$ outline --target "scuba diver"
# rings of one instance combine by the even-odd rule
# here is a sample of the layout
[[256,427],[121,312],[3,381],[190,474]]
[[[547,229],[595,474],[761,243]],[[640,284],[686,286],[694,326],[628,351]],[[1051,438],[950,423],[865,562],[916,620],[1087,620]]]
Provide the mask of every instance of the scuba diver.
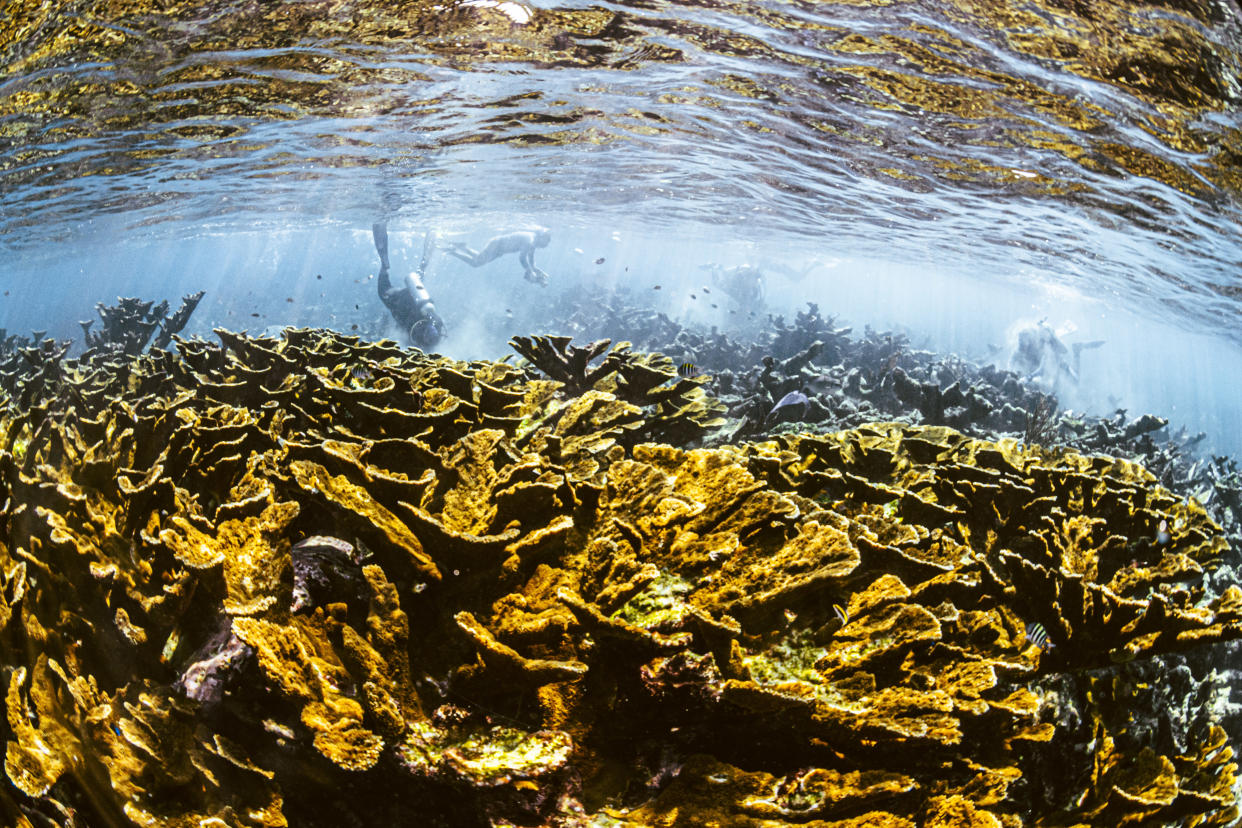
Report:
[[411,343],[425,351],[435,347],[445,335],[445,327],[422,281],[435,245],[435,231],[427,232],[422,256],[418,269],[409,273],[401,285],[394,287],[389,280],[389,265],[386,223],[382,221],[373,224],[373,237],[381,262],[378,283],[378,295],[399,326],[406,331]]
[[548,228],[539,227],[529,231],[519,231],[491,238],[481,251],[474,251],[461,242],[455,242],[446,251],[474,267],[479,267],[509,253],[517,252],[524,271],[524,277],[527,281],[547,286],[549,278],[548,274],[534,265],[534,249],[546,247],[550,243],[551,232]]
[[1016,346],[1010,357],[1009,367],[1024,378],[1037,383],[1054,393],[1064,390],[1067,383],[1076,386],[1079,380],[1080,354],[1084,350],[1097,348],[1104,344],[1102,340],[1074,344],[1067,348],[1058,335],[1047,323],[1044,318],[1037,323],[1020,328],[1016,334]]

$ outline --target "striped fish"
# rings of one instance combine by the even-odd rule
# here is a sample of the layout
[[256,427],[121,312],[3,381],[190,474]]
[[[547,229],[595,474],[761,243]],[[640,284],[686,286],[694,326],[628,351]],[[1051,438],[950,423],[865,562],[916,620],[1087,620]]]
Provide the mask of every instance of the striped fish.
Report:
[[1037,622],[1031,622],[1026,625],[1025,630],[1025,634],[1026,640],[1043,650],[1051,649],[1055,646],[1049,639],[1048,634],[1043,625]]
[[834,604],[833,607],[834,613],[841,623],[842,626],[848,624],[849,618],[847,611],[842,608],[839,604]]
[[678,376],[684,379],[689,379],[698,376],[699,371],[695,365],[691,362],[685,362],[680,365],[678,369]]

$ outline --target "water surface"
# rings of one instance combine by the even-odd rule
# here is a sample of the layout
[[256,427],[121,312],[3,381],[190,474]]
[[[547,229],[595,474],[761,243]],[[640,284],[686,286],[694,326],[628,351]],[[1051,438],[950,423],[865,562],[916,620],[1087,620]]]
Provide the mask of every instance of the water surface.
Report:
[[[1197,408],[1191,393],[1236,398],[1233,370],[1242,304],[1239,192],[1242,188],[1242,14],[1233,0],[971,2],[496,2],[79,2],[6,2],[0,38],[0,277],[11,294],[0,308],[0,325],[50,328],[68,337],[59,317],[86,314],[92,302],[127,291],[160,298],[198,283],[215,289],[218,314],[202,313],[199,325],[227,324],[261,278],[275,302],[315,269],[356,275],[375,265],[364,232],[378,215],[414,235],[432,227],[482,241],[491,232],[538,220],[558,231],[548,258],[561,288],[583,277],[572,250],[603,250],[615,264],[646,250],[644,277],[693,280],[698,263],[752,259],[799,268],[818,260],[838,269],[779,287],[790,302],[839,299],[859,323],[911,304],[940,335],[981,348],[1022,314],[1110,328],[1117,366],[1133,362],[1150,390],[1193,362],[1163,398]],[[469,304],[446,294],[472,283],[445,277],[441,302]],[[1138,327],[1134,350],[1123,351],[1116,331]],[[306,313],[279,321],[333,324]],[[1154,370],[1143,348],[1168,357]],[[916,274],[936,272],[935,292]]]

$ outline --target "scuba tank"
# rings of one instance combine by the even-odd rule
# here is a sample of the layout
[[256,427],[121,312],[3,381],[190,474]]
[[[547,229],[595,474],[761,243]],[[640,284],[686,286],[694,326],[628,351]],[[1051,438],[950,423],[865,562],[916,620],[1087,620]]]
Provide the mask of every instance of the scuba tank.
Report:
[[424,350],[434,347],[444,336],[444,324],[437,312],[433,302],[418,273],[411,273],[408,279],[409,291],[414,300],[419,319],[411,327],[409,333],[412,342]]

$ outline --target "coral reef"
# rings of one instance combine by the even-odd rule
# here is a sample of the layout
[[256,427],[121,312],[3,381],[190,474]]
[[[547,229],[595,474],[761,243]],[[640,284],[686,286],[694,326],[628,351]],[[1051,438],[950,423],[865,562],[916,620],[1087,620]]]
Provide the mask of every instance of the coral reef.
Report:
[[[134,354],[106,348],[78,359],[29,348],[0,420],[0,687],[5,767],[0,814],[11,825],[294,826],[408,824],[455,826],[1230,824],[1237,819],[1233,752],[1212,711],[1220,693],[1169,654],[1207,652],[1242,635],[1242,589],[1211,580],[1228,546],[1202,505],[1175,497],[1139,464],[898,421],[712,448],[687,448],[723,425],[703,380],[678,380],[669,358],[545,338],[518,343],[550,380],[502,362],[457,362],[324,331],[287,329],[279,340],[216,331],[220,344],[175,338],[176,350]],[[788,330],[766,376],[734,378],[773,395],[822,357],[858,347],[808,316]],[[906,345],[867,337],[877,372],[857,381],[896,389]],[[1026,640],[1028,624],[1041,623],[1052,647]],[[38,381],[55,364],[60,382]]]
[[[88,352],[117,352],[130,355],[140,354],[149,344],[152,349],[166,349],[176,334],[183,330],[204,294],[200,291],[184,297],[178,310],[170,314],[166,300],[157,305],[134,298],[119,298],[116,305],[97,304],[97,312],[103,323],[103,331],[91,333],[92,320],[80,322]],[[64,361],[73,345],[70,340],[59,341],[43,338],[47,331],[34,331],[30,338],[8,333],[0,328],[0,390],[18,402],[19,408],[27,407],[41,395],[78,394],[81,377],[65,370]]]
[[[840,430],[880,421],[949,426],[974,437],[1012,436],[1048,447],[1062,446],[1084,453],[1100,453],[1142,464],[1170,491],[1195,498],[1224,529],[1232,550],[1228,564],[1220,568],[1220,588],[1242,576],[1242,479],[1230,458],[1202,454],[1203,434],[1169,433],[1166,420],[1148,413],[1132,417],[1122,408],[1105,417],[1061,410],[1058,400],[1013,371],[913,347],[907,334],[865,328],[859,337],[811,303],[789,323],[779,315],[761,319],[754,313],[729,336],[714,328],[678,324],[624,288],[608,295],[583,297],[578,291],[566,292],[553,314],[578,336],[630,338],[639,349],[660,351],[679,362],[690,361],[705,370],[705,388],[727,406],[730,425],[704,437],[707,446],[802,429]],[[785,393],[802,389],[810,399],[794,422],[772,420],[767,414]]]
[[[684,445],[726,425],[723,405],[703,393],[701,380],[678,377],[671,359],[659,354],[642,355],[633,353],[628,342],[619,343],[609,351],[610,340],[598,340],[583,348],[573,347],[569,337],[514,337],[511,345],[532,364],[549,377],[562,383],[569,393],[580,393],[591,388],[610,393],[633,406],[631,427],[627,428],[628,446],[645,439]],[[589,369],[588,364],[603,354],[604,358],[598,366]]]
[[116,305],[106,306],[101,303],[97,304],[97,313],[100,318],[102,331],[91,332],[92,320],[82,321],[83,336],[88,349],[115,349],[131,355],[140,354],[149,344],[153,348],[167,348],[174,336],[183,330],[204,294],[200,291],[184,296],[178,310],[170,314],[167,300],[157,304],[131,297],[119,298]]

